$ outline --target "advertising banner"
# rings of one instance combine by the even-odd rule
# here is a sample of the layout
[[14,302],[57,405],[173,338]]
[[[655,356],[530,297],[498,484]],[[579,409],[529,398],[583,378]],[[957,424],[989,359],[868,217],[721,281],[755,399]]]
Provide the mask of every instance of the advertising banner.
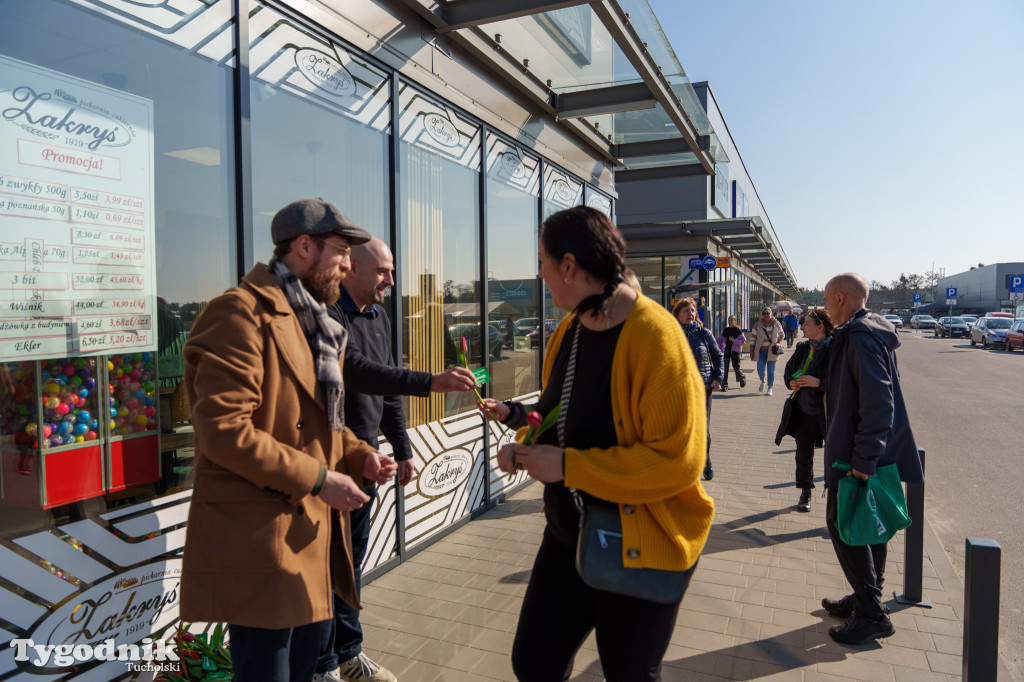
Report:
[[0,314],[0,362],[156,349],[154,224],[153,213],[153,113],[151,101],[5,57],[0,57]]

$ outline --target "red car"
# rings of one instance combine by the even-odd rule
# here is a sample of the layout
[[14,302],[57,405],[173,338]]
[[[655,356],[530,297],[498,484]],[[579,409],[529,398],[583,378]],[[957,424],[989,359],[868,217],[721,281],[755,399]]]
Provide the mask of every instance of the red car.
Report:
[[1005,350],[1011,351],[1015,348],[1020,348],[1024,351],[1024,319],[1017,319],[1007,332]]

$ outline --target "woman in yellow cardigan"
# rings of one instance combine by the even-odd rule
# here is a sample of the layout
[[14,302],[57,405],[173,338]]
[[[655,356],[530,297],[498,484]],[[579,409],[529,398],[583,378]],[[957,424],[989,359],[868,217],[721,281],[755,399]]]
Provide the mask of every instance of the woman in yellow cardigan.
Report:
[[[706,439],[703,382],[677,322],[666,310],[623,283],[625,245],[621,235],[604,213],[582,206],[553,214],[543,225],[539,248],[540,272],[558,307],[574,312],[563,319],[548,343],[542,375],[544,389],[535,409],[545,415],[561,401],[564,424],[543,432],[534,446],[508,444],[498,452],[498,465],[506,473],[524,467],[532,478],[543,482],[547,524],[523,602],[511,659],[520,681],[568,680],[575,653],[591,630],[595,631],[604,676],[610,682],[660,679],[660,668],[676,619],[679,602],[666,605],[594,589],[583,583],[575,568],[579,515],[569,488],[577,489],[586,498],[617,503],[622,524],[624,566],[684,571],[688,582],[709,532],[715,507],[699,481],[704,466]],[[512,427],[525,426],[527,409],[519,403],[487,400],[484,408]],[[574,337],[577,349],[570,391],[563,393]]]

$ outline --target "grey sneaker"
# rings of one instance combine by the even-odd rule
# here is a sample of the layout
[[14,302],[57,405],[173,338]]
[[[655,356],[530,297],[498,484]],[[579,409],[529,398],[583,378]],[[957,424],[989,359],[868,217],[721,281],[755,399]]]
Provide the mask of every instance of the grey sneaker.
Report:
[[397,682],[397,678],[390,671],[376,663],[363,653],[359,655],[341,663],[336,673],[342,682]]

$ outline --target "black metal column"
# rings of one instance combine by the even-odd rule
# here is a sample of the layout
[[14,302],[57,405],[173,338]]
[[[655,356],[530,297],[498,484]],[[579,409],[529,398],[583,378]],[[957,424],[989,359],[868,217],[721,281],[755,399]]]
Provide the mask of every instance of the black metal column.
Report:
[[234,108],[233,125],[236,217],[237,237],[236,257],[237,275],[238,280],[255,264],[253,229],[251,139],[250,100],[249,42],[248,3],[243,0],[233,0],[232,10],[236,19],[233,32],[236,62],[233,72],[233,104]]
[[965,568],[964,631],[962,661],[962,678],[964,682],[993,681],[997,679],[998,659],[1000,568],[1001,549],[998,543],[991,539],[968,538],[966,542]]
[[[930,600],[923,592],[924,515],[925,483],[908,483],[906,494],[908,510],[912,522],[905,532],[904,592],[901,594],[893,592],[896,602],[928,608],[932,607]],[[925,467],[925,450],[918,449],[923,471]]]

